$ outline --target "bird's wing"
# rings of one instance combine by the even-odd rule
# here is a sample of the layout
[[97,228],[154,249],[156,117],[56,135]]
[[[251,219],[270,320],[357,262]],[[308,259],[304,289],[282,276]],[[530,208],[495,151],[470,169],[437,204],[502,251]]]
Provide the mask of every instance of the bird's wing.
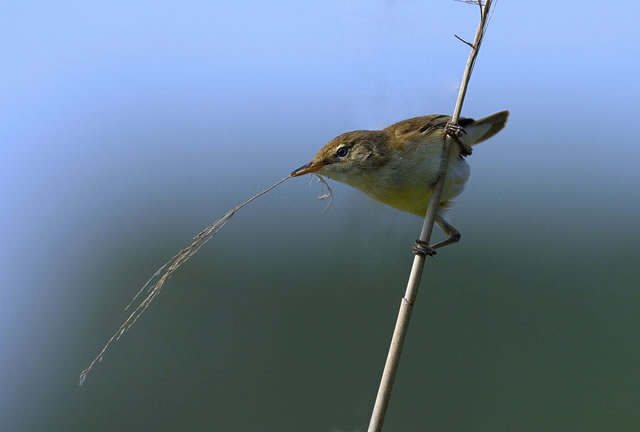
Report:
[[[426,116],[416,117],[401,121],[390,126],[385,129],[393,135],[401,146],[416,144],[427,144],[443,138],[445,126],[450,119],[450,116],[436,114]],[[469,118],[461,118],[458,123],[463,127],[470,125],[475,121]],[[471,146],[462,145],[461,153],[463,156],[471,154]],[[427,138],[432,138],[433,141]]]

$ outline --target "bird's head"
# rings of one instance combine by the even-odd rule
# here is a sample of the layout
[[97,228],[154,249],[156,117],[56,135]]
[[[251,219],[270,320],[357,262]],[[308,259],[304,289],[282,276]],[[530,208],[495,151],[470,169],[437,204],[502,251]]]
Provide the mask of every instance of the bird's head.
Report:
[[388,137],[384,131],[354,131],[340,135],[333,139],[322,148],[309,163],[293,171],[290,176],[295,177],[310,173],[317,173],[350,184],[349,177],[359,176],[365,171],[369,170],[385,163],[388,157],[387,144]]

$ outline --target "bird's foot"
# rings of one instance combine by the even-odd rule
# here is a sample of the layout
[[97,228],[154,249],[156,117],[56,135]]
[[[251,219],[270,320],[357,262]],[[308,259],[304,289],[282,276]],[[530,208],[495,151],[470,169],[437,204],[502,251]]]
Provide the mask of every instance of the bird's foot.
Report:
[[427,242],[417,239],[412,249],[412,253],[415,255],[426,256],[434,256],[438,253],[436,250],[429,246]]
[[445,126],[445,132],[449,135],[455,137],[459,137],[463,135],[466,135],[466,132],[462,126],[448,122]]
[[461,155],[464,156],[468,156],[472,154],[472,147],[459,139],[461,136],[466,135],[466,131],[460,125],[451,123],[447,123],[445,126],[445,133],[451,137],[460,145]]

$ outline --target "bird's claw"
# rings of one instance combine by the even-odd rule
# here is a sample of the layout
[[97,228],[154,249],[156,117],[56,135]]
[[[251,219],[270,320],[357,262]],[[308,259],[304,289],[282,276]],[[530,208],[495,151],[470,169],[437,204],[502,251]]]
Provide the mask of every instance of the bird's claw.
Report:
[[472,154],[472,147],[469,145],[463,142],[459,139],[462,136],[467,134],[463,127],[457,124],[450,123],[446,123],[445,128],[445,133],[451,137],[460,145],[461,149],[461,156],[467,156]]
[[435,256],[437,253],[437,251],[429,246],[427,242],[417,239],[412,249],[412,253],[415,255],[426,256]]
[[466,135],[466,132],[462,126],[448,122],[445,126],[445,131],[448,135],[456,137],[459,137],[463,135]]

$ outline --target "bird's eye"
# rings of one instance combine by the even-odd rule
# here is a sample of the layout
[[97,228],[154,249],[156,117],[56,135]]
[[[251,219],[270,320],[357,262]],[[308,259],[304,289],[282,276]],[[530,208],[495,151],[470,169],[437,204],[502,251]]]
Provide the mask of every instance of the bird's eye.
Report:
[[349,152],[349,147],[345,146],[343,146],[337,149],[336,154],[337,156],[342,158],[346,157]]

